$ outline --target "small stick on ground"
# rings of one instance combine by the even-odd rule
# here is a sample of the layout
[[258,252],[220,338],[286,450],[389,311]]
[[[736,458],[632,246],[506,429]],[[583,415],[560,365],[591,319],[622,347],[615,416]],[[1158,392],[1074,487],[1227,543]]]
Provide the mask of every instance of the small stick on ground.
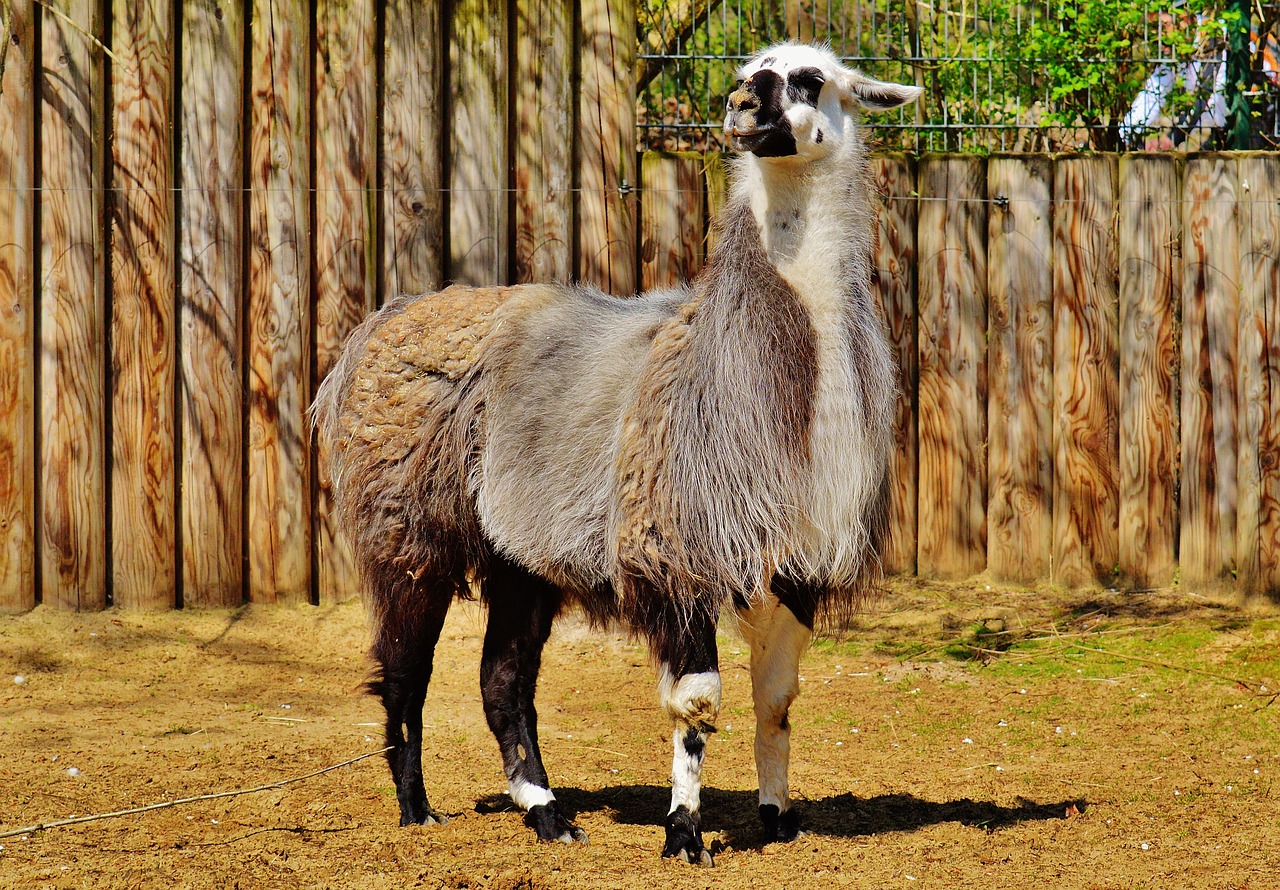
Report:
[[106,813],[88,815],[41,823],[0,833],[0,839],[38,832],[44,830],[88,822],[133,815],[195,802],[208,801],[245,795],[279,788],[313,778],[371,757],[386,753],[391,746],[376,751],[370,752],[307,774],[252,788],[207,794],[151,804],[140,807]]

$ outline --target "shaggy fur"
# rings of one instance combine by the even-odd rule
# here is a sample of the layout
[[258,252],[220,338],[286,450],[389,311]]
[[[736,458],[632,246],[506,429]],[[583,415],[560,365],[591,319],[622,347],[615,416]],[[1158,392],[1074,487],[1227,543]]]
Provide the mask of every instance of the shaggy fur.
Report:
[[[436,639],[450,600],[478,588],[493,613],[483,666],[486,706],[515,794],[538,810],[539,836],[579,836],[555,811],[537,749],[533,697],[540,650],[554,617],[564,605],[578,605],[598,622],[617,619],[650,641],[672,690],[685,675],[716,676],[715,622],[722,608],[786,607],[806,630],[818,616],[839,617],[850,609],[876,569],[885,528],[896,372],[869,290],[870,210],[854,105],[893,107],[915,96],[914,90],[866,80],[820,49],[784,45],[749,62],[730,101],[726,129],[740,152],[714,252],[703,271],[688,286],[621,299],[584,288],[548,285],[477,289],[452,287],[436,294],[395,299],[357,328],[318,394],[313,417],[330,447],[337,517],[351,538],[372,602],[379,675],[371,685],[387,704],[390,758],[405,821],[433,818],[421,793],[420,712]],[[697,830],[697,779],[714,712],[687,722],[680,702],[663,700],[676,725],[677,762],[690,771],[686,803],[674,803],[667,848],[696,861],[705,854]],[[785,763],[769,765],[771,822],[786,811]]]

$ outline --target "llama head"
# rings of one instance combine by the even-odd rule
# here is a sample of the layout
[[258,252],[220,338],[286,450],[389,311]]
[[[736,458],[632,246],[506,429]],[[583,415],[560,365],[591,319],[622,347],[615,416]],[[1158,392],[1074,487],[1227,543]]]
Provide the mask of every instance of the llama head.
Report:
[[768,158],[795,157],[812,160],[832,154],[853,137],[855,116],[859,109],[888,110],[908,103],[920,96],[920,88],[876,81],[842,65],[834,53],[824,47],[790,43],[773,46],[758,53],[738,71],[738,80],[728,99],[725,126],[730,148]]

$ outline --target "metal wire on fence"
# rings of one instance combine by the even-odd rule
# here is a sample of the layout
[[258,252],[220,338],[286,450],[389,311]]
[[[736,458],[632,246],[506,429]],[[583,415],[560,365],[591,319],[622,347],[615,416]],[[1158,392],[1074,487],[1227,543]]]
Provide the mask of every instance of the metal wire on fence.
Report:
[[1038,0],[1013,4],[992,0],[646,0],[639,6],[638,139],[641,149],[704,150],[721,148],[720,120],[733,69],[759,48],[781,40],[826,41],[843,60],[878,78],[922,86],[926,93],[916,106],[866,120],[876,144],[885,149],[970,151],[1189,150],[1212,148],[1268,148],[1280,145],[1280,4],[1238,0]]

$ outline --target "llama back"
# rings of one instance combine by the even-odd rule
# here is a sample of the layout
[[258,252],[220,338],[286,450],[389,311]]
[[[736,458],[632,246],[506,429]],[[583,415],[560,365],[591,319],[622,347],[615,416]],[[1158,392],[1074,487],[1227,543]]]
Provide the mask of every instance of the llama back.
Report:
[[478,377],[484,400],[484,446],[473,483],[483,530],[501,551],[516,556],[523,565],[564,588],[580,592],[606,587],[614,578],[610,556],[608,516],[613,498],[622,414],[634,400],[640,369],[647,364],[656,334],[692,295],[686,290],[656,291],[639,297],[617,298],[586,288],[544,287],[525,289],[518,303],[510,305],[484,347]]
[[314,425],[330,447],[329,463],[338,517],[348,534],[368,587],[379,587],[369,571],[390,572],[417,579],[425,572],[465,585],[465,576],[485,555],[467,484],[467,456],[474,451],[479,433],[479,409],[472,382],[483,345],[503,307],[516,292],[511,288],[472,289],[455,286],[434,294],[396,297],[353,330],[336,364],[319,389],[312,411]]

